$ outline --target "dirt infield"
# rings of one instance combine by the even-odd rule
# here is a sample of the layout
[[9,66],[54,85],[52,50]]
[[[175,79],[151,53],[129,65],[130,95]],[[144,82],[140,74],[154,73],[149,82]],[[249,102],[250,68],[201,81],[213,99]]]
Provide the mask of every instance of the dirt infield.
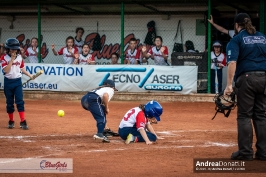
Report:
[[[15,128],[10,130],[7,127],[8,118],[5,112],[5,99],[1,98],[0,111],[0,158],[34,158],[38,157],[47,158],[73,158],[74,168],[73,174],[6,174],[0,173],[0,176],[76,176],[91,176],[126,177],[156,176],[160,177],[167,176],[241,176],[250,176],[250,174],[206,174],[193,173],[193,158],[229,158],[232,152],[238,149],[236,142],[237,137],[236,126],[236,111],[233,111],[228,119],[219,114],[213,121],[211,119],[214,114],[214,103],[207,103],[161,102],[164,109],[160,124],[154,125],[155,130],[164,140],[158,140],[158,144],[148,145],[140,143],[125,145],[121,139],[117,137],[110,138],[111,143],[103,143],[93,140],[92,137],[96,131],[96,124],[92,116],[81,107],[79,101],[35,100],[25,100],[26,118],[29,126],[29,130],[23,130],[19,129],[19,120],[18,113],[15,111]],[[139,102],[123,102],[111,101],[110,106],[110,113],[107,118],[109,127],[117,132],[119,123],[126,111],[131,108],[139,105]],[[62,118],[57,117],[57,111],[62,108],[65,112],[65,116]],[[256,174],[256,176],[265,176],[262,174]]]

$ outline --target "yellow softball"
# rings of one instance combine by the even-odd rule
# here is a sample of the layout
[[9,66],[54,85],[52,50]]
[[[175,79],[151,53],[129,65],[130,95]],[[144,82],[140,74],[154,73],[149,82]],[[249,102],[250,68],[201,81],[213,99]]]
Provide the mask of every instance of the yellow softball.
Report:
[[58,114],[59,117],[63,117],[64,115],[65,114],[63,110],[59,110],[57,114]]

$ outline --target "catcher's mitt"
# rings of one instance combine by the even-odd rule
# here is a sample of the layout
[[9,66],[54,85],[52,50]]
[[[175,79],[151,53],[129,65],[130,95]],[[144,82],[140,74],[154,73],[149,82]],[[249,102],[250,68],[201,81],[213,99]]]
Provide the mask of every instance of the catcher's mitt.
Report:
[[216,106],[215,108],[216,112],[213,118],[212,117],[212,121],[216,116],[218,112],[221,113],[223,113],[226,118],[230,115],[231,111],[232,110],[236,107],[237,103],[235,99],[235,95],[236,97],[235,92],[233,92],[229,95],[228,96],[224,96],[223,92],[220,93],[215,95],[214,97],[214,101]]

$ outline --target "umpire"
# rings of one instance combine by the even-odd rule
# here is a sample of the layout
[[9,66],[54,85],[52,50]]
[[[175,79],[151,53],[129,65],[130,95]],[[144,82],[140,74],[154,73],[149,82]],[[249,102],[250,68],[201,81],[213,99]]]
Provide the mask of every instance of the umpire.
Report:
[[[254,126],[257,140],[255,158],[261,160],[266,160],[266,82],[266,36],[256,30],[252,24],[250,17],[245,13],[240,13],[234,17],[234,27],[236,35],[228,44],[226,49],[228,70],[227,77],[227,86],[224,92],[224,95],[228,95],[233,91],[232,87],[233,77],[235,82],[238,109],[237,114],[238,138],[238,146],[239,150],[231,154],[231,159],[236,160],[253,160],[253,151],[252,147],[253,135],[253,128]],[[253,127],[252,127],[251,118],[253,123]]]

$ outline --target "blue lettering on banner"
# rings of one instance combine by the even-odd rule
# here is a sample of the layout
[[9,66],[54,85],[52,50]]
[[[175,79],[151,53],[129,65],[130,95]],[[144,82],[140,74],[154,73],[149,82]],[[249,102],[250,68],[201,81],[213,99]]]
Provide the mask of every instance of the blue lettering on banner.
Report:
[[[180,84],[179,79],[179,75],[167,75],[161,74],[163,75],[158,75],[156,74],[152,76],[153,73],[155,69],[154,68],[150,68],[150,69],[144,77],[145,78],[141,79],[140,75],[128,74],[121,73],[117,74],[113,74],[112,79],[115,83],[138,83],[139,88],[143,88],[146,90],[151,90],[170,91],[182,91],[184,87]],[[135,68],[128,68],[124,67],[122,68],[98,68],[97,67],[96,72],[107,72],[107,73],[102,80],[99,85],[99,86],[103,84],[104,81],[110,77],[110,72],[123,72],[127,71],[132,72],[145,72],[146,68]],[[150,77],[152,77],[152,79],[151,84],[145,84]]]
[[41,83],[27,83],[23,85],[23,88],[38,89],[43,89],[56,90],[58,89],[58,85],[57,84]]
[[27,70],[30,74],[34,74],[38,72],[39,70],[43,70],[45,75],[61,75],[66,76],[64,75],[71,76],[83,76],[83,68],[81,67],[63,67],[43,66],[26,66],[26,72]]
[[254,43],[262,44],[266,44],[266,40],[264,36],[247,36],[249,37],[244,37],[243,39],[245,44],[256,44]]
[[153,73],[154,69],[155,68],[151,68],[151,69],[144,78],[139,85],[140,88],[142,88],[145,83],[151,75]]
[[177,85],[163,85],[149,84],[150,85],[146,85],[143,87],[147,90],[156,90],[171,91],[181,91],[183,90],[183,86],[179,84]]
[[107,80],[110,75],[110,73],[107,73],[102,80],[99,85],[100,86],[102,86],[105,80]]

